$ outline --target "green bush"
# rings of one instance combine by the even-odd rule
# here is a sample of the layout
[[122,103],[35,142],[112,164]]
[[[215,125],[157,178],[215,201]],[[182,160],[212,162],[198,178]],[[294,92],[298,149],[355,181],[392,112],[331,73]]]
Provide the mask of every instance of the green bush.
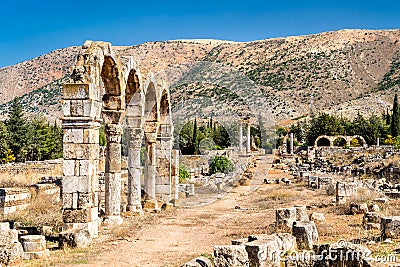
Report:
[[232,172],[234,169],[234,165],[228,158],[221,156],[217,156],[213,158],[210,165],[210,172],[211,174],[220,173],[225,173]]
[[190,173],[185,166],[180,165],[179,168],[179,183],[185,183],[187,179],[190,179]]

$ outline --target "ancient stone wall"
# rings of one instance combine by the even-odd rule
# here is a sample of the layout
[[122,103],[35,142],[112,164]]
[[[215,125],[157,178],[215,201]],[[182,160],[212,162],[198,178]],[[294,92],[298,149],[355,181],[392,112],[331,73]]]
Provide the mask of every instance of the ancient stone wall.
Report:
[[19,186],[24,185],[29,186],[37,183],[44,177],[58,176],[62,176],[63,172],[62,173],[63,160],[59,159],[60,160],[39,161],[23,163],[6,164],[0,165],[0,185],[12,186],[14,184]]

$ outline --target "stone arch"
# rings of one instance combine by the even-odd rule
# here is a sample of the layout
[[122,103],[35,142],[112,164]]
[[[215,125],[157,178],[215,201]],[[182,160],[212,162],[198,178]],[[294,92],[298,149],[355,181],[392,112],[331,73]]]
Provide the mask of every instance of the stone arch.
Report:
[[353,136],[352,136],[348,139],[350,139],[349,143],[351,143],[352,140],[357,139],[359,142],[360,140],[360,146],[366,146],[367,144],[364,138],[365,137],[363,137],[359,135],[355,135]]
[[315,147],[320,146],[322,145],[318,145],[322,142],[323,142],[327,144],[329,145],[327,146],[332,146],[332,144],[330,136],[322,135],[323,136],[319,136],[315,141],[314,145]]
[[332,140],[331,139],[331,144],[334,146],[342,146],[349,145],[348,138],[346,136],[338,135],[339,136],[335,136],[331,138]]

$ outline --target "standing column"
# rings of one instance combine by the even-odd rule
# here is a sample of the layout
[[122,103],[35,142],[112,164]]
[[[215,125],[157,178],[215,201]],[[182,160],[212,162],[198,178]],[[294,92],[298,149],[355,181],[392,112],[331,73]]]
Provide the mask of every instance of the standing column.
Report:
[[381,146],[380,145],[380,140],[378,136],[377,141],[377,147]]
[[178,149],[174,149],[173,148],[171,157],[172,159],[171,169],[172,183],[172,189],[174,193],[174,199],[178,199],[179,197],[179,151]]
[[251,151],[251,135],[250,126],[250,122],[249,122],[246,124],[247,128],[247,140],[246,149],[246,153],[250,153]]
[[92,97],[96,91],[94,84],[63,84],[63,97],[62,106],[64,115],[62,124],[63,130],[63,176],[62,183],[63,187],[62,194],[63,218],[63,231],[67,231],[73,229],[87,229],[91,236],[97,236],[98,232],[98,225],[97,221],[98,215],[98,184],[97,169],[99,158],[99,136],[100,120],[99,116],[101,108],[101,103]]
[[294,150],[294,137],[293,133],[290,133],[290,152],[289,150],[290,154],[293,154]]
[[146,138],[146,143],[145,164],[145,189],[146,193],[150,196],[152,200],[155,200],[155,192],[156,172],[156,168],[155,164],[156,160],[156,145],[155,140]]
[[240,121],[239,130],[239,151],[240,155],[242,152],[243,146],[242,148],[243,140],[243,123],[244,122]]
[[130,211],[134,211],[142,214],[141,197],[141,167],[140,158],[142,138],[142,129],[127,129],[128,147],[128,192],[127,201],[128,199],[127,210]]
[[121,197],[121,145],[122,129],[122,125],[114,124],[106,124],[107,144],[107,153],[105,171],[105,213],[106,217],[104,223],[113,225],[122,223],[122,219],[120,215]]

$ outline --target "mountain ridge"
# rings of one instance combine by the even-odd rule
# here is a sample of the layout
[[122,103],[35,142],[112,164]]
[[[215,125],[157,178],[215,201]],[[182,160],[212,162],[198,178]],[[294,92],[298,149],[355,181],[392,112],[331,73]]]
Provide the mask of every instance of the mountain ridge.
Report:
[[[358,112],[366,115],[379,114],[391,105],[393,94],[399,90],[400,80],[400,29],[382,30],[364,30],[344,29],[337,31],[331,31],[309,35],[279,37],[247,42],[239,42],[209,39],[192,39],[149,42],[134,46],[116,46],[115,48],[120,54],[134,56],[142,73],[152,72],[157,73],[176,65],[199,61],[209,61],[230,66],[244,73],[260,87],[266,98],[266,105],[273,110],[277,121],[291,119],[307,115],[312,108],[330,113],[352,117]],[[3,104],[18,96],[26,95],[45,86],[57,88],[57,83],[50,86],[53,82],[66,76],[74,62],[80,48],[75,46],[56,50],[33,59],[0,69],[0,103]],[[192,88],[193,84],[188,87],[181,86],[179,91],[175,90],[172,99],[185,98],[187,88]],[[51,109],[55,118],[59,116],[60,108],[56,107]],[[198,86],[200,91],[211,86]]]

